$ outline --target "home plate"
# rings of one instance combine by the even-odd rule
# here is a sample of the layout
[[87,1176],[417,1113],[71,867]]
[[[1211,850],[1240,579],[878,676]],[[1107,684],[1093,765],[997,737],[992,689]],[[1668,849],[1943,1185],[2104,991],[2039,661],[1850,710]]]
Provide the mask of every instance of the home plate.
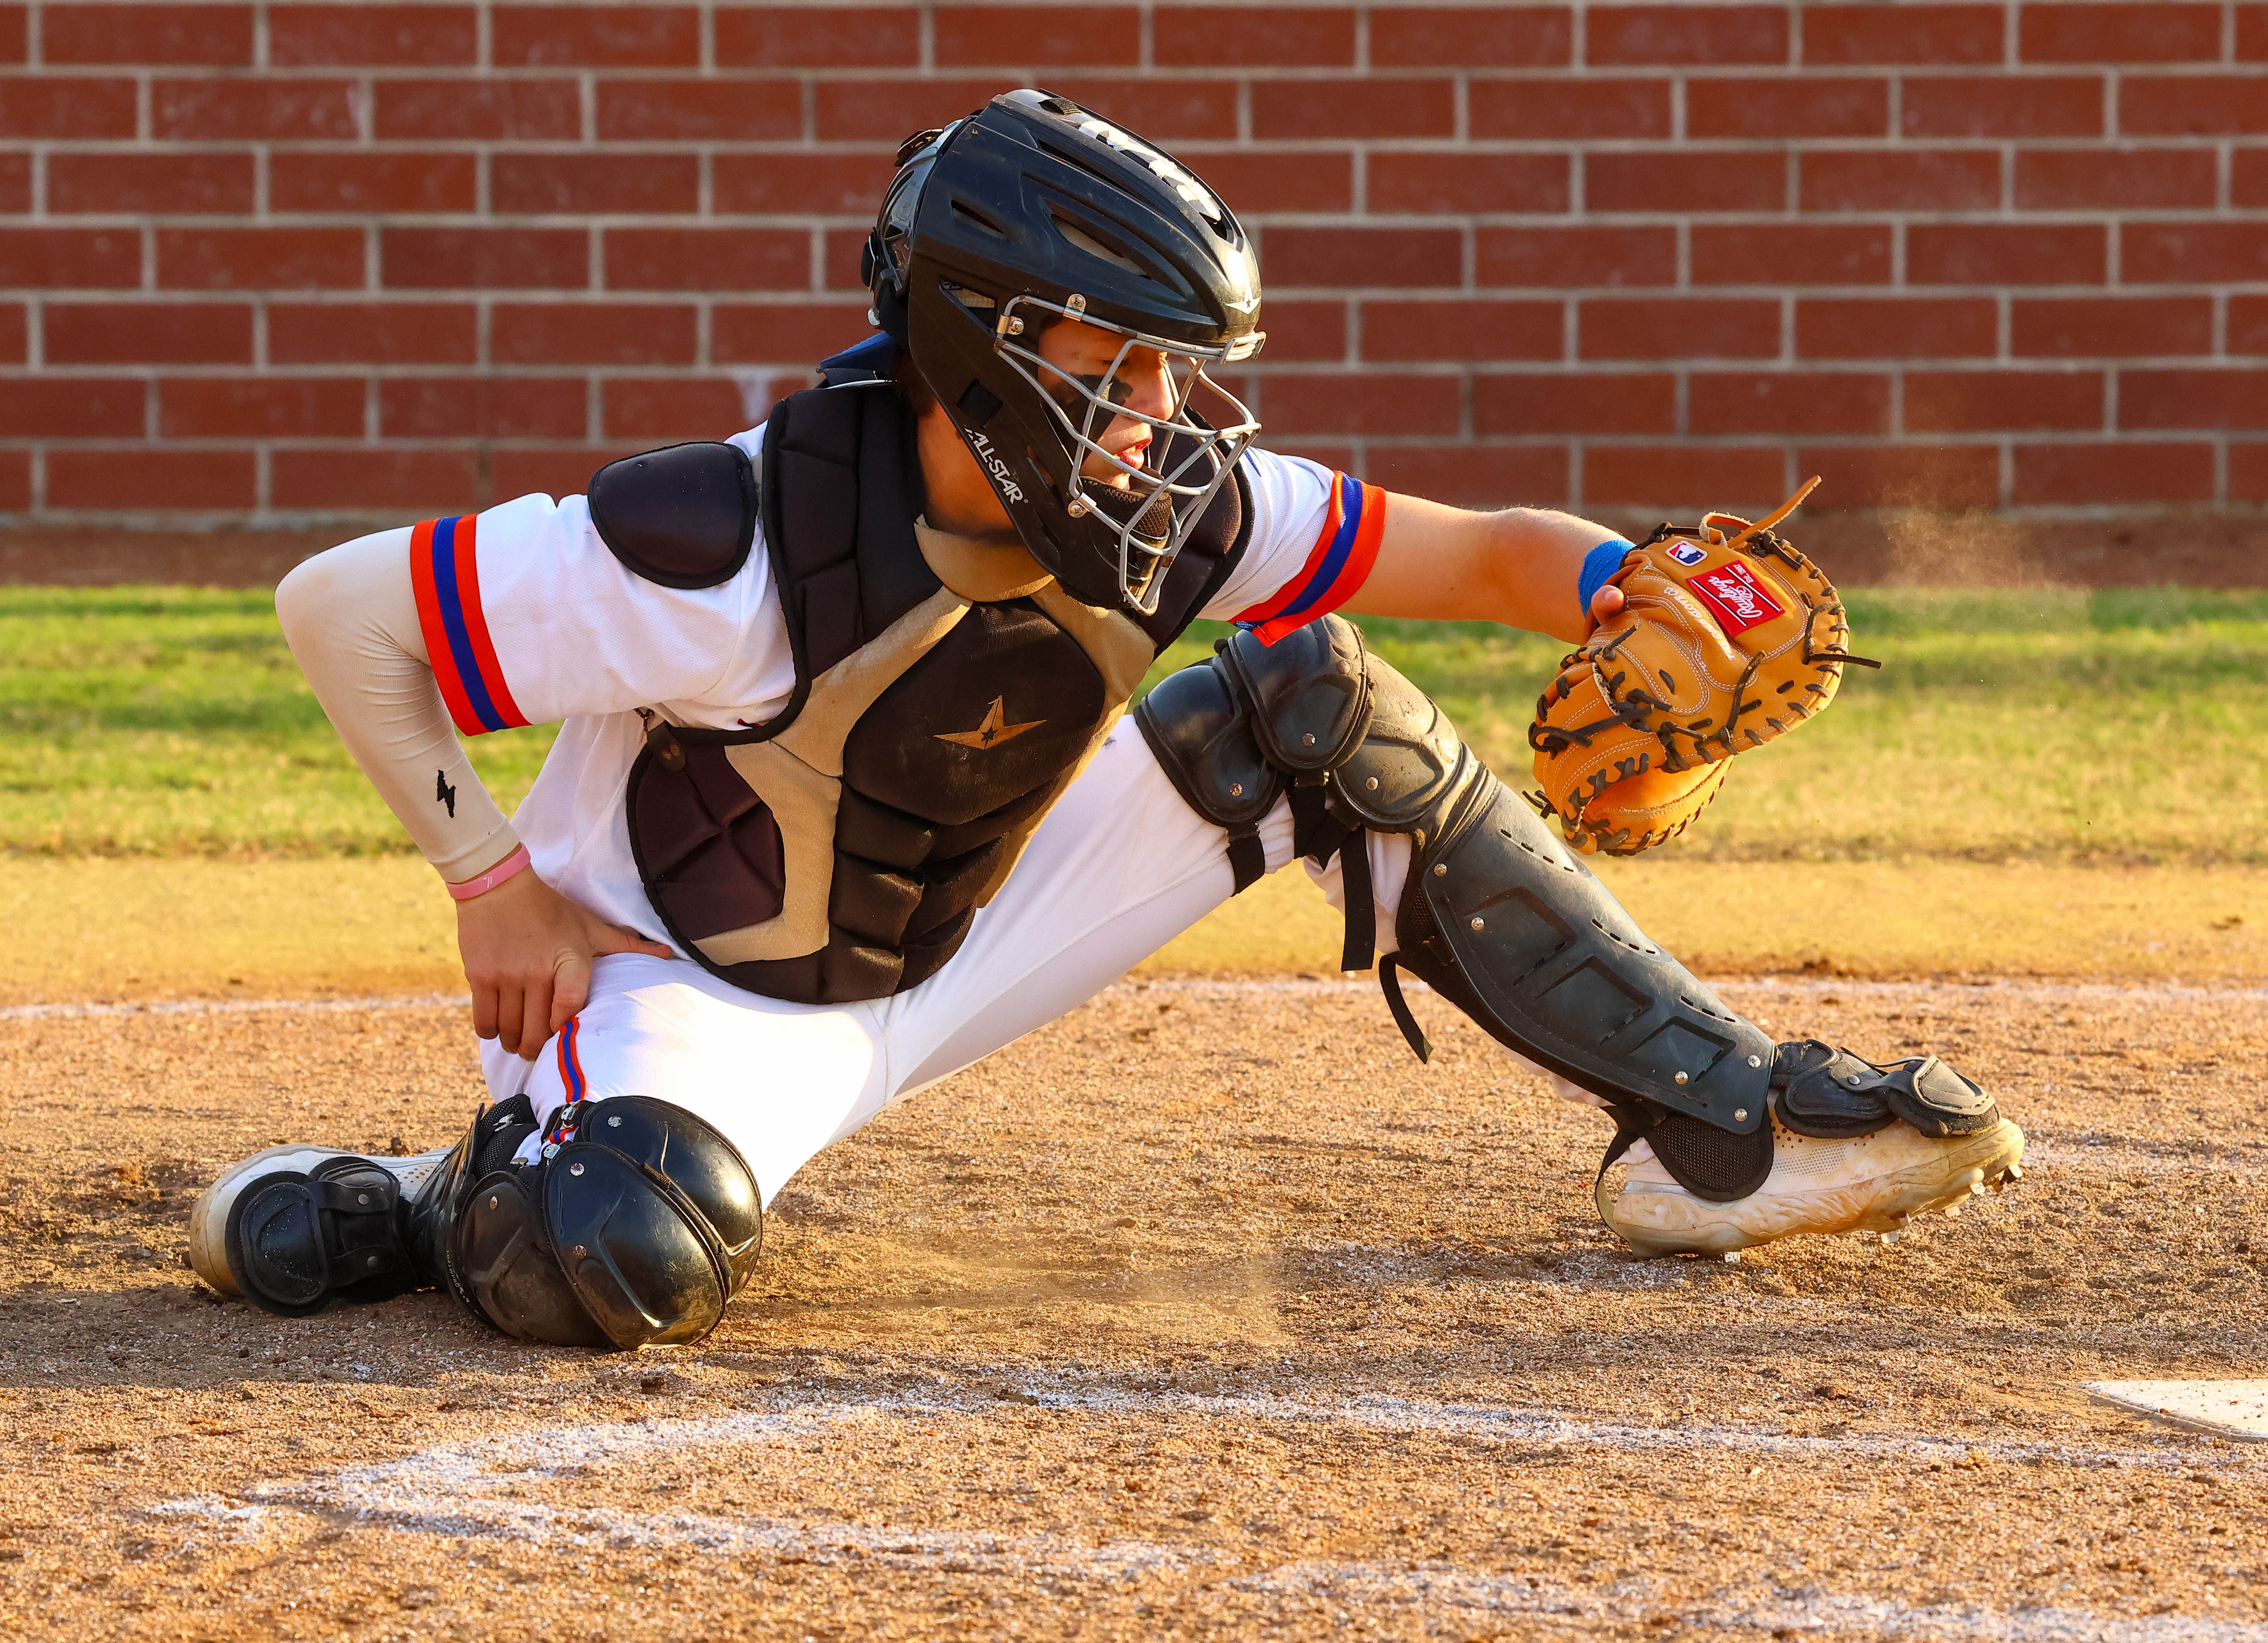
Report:
[[2268,1379],[2218,1381],[2142,1381],[2083,1383],[2083,1389],[2099,1400],[2125,1411],[2235,1441],[2268,1441]]

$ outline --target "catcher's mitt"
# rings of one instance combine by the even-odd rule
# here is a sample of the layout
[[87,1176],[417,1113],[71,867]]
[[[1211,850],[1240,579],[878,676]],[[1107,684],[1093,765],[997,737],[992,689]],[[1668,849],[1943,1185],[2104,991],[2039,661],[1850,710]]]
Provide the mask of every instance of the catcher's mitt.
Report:
[[1633,854],[1679,834],[1717,793],[1732,755],[1790,731],[1834,698],[1845,662],[1880,666],[1849,653],[1846,609],[1824,574],[1773,531],[1820,481],[1814,477],[1760,524],[1712,512],[1697,527],[1662,527],[1626,556],[1611,581],[1624,591],[1627,606],[1566,659],[1542,696],[1530,733],[1541,814],[1557,816],[1565,838],[1582,853]]

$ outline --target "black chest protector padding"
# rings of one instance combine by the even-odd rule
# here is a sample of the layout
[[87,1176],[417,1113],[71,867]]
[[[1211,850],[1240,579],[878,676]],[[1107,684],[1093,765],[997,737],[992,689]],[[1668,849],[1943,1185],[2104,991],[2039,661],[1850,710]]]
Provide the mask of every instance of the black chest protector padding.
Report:
[[755,474],[749,458],[735,446],[716,442],[696,442],[671,446],[610,462],[593,475],[586,498],[593,524],[609,549],[634,574],[663,586],[688,590],[719,586],[739,573],[751,549],[759,509]]

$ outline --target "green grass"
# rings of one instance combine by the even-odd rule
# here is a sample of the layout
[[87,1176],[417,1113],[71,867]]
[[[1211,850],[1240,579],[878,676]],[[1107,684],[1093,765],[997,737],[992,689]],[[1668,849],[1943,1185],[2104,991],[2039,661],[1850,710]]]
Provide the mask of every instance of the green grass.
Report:
[[[2165,590],[1979,592],[1899,590],[1852,595],[1856,648],[1889,664],[1881,674],[1853,671],[1834,711],[1793,736],[1741,759],[1713,810],[1663,858],[2267,863],[2268,595]],[[267,593],[222,590],[0,588],[0,851],[44,855],[295,857],[407,853],[407,843],[339,746],[277,633]],[[1482,625],[1366,621],[1377,649],[1444,703],[1468,736],[1507,778],[1528,781],[1525,725],[1563,646]],[[481,774],[507,808],[526,793],[550,740],[549,729],[479,737],[471,748]],[[1210,623],[1177,645],[1160,669],[1201,657],[1220,630]]]

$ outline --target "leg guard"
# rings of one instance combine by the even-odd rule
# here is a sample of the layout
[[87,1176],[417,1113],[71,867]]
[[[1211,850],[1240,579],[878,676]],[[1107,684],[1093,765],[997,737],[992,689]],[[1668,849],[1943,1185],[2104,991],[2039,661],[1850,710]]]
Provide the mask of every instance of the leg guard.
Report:
[[735,1148],[711,1127],[685,1109],[648,1097],[622,1097],[563,1107],[547,1127],[540,1160],[529,1166],[510,1160],[535,1125],[524,1098],[500,1104],[478,1119],[412,1209],[417,1252],[463,1304],[504,1332],[532,1342],[625,1350],[696,1342],[715,1328],[727,1302],[744,1286],[760,1249],[762,1216],[758,1183]]

